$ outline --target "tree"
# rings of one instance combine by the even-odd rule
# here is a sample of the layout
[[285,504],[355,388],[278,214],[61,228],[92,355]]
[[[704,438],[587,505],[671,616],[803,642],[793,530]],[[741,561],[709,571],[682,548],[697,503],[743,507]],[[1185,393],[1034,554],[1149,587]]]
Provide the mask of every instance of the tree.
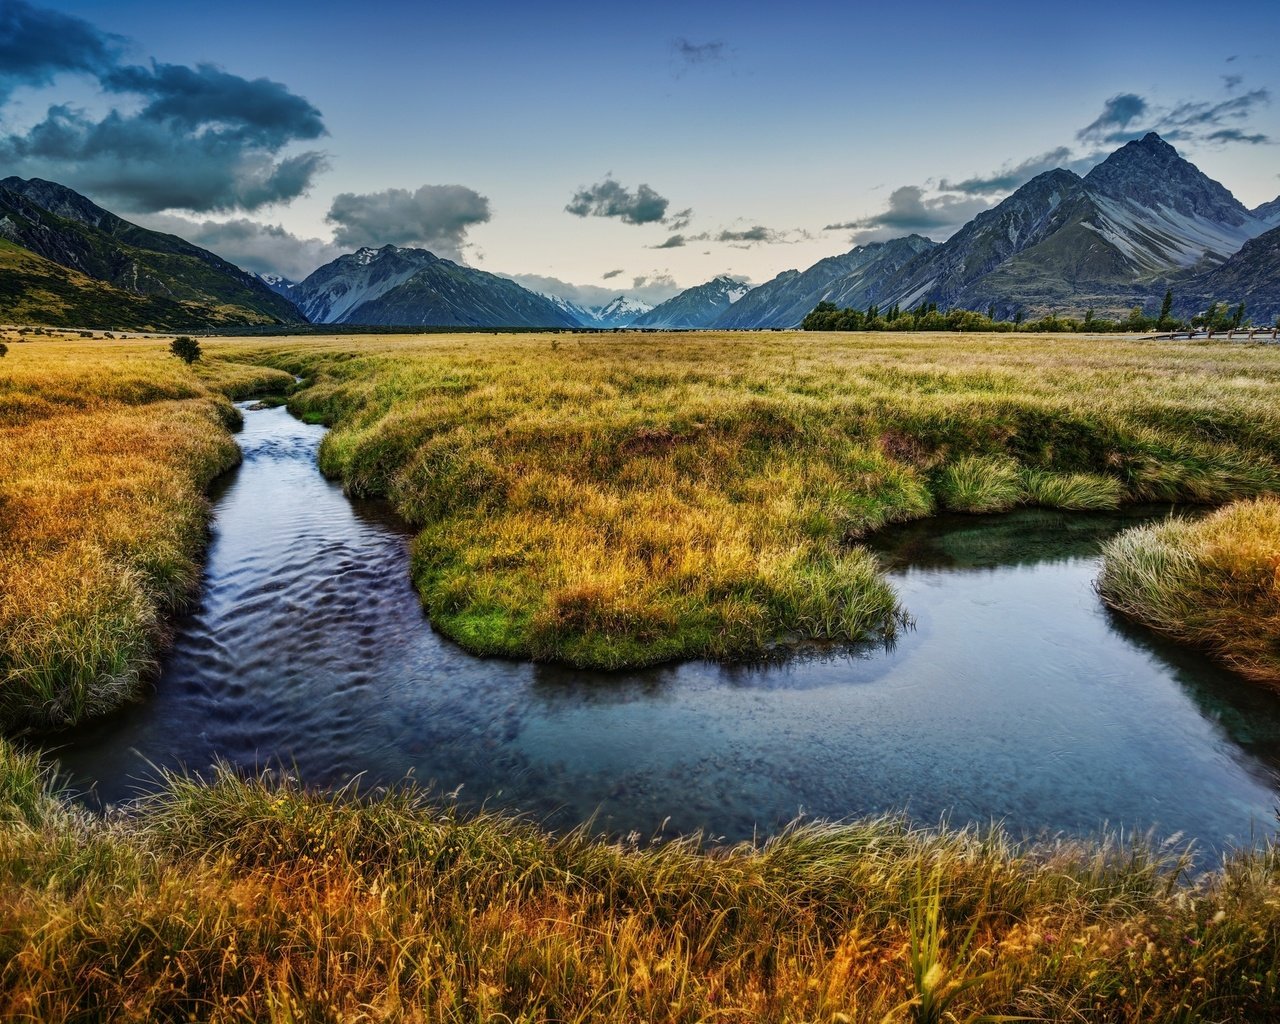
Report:
[[8,348],[6,344],[0,341],[0,358],[2,358],[7,354]]
[[1232,316],[1231,323],[1231,329],[1237,329],[1241,327],[1244,318],[1245,304],[1242,300],[1238,305]]
[[171,354],[181,359],[189,365],[199,360],[202,354],[200,346],[197,340],[188,336],[181,336],[176,338],[171,342],[170,349]]
[[1158,320],[1162,326],[1168,323],[1171,312],[1173,301],[1173,297],[1171,289],[1167,289],[1162,303]]

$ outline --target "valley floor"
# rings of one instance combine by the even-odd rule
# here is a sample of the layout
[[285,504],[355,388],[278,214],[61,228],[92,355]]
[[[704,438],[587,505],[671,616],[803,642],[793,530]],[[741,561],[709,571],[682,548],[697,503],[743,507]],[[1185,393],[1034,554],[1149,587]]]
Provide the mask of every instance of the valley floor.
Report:
[[[997,511],[1025,503],[1095,509],[1138,500],[1224,502],[1280,492],[1280,350],[1268,346],[1178,345],[1054,336],[769,335],[481,336],[204,340],[205,360],[188,369],[158,342],[35,338],[12,344],[0,370],[0,729],[67,725],[133,698],[162,650],[166,617],[191,596],[206,535],[208,482],[235,462],[233,396],[286,391],[294,412],[329,425],[321,466],[356,494],[386,496],[420,532],[411,569],[433,623],[472,650],[611,667],[698,656],[749,658],[804,639],[843,640],[893,632],[901,610],[859,538],[883,524],[947,510]],[[0,1016],[36,1020],[86,1018],[534,1020],[942,1020],[944,1010],[1089,1020],[1263,1019],[1276,1008],[1280,975],[1280,861],[1271,845],[1235,855],[1217,872],[1189,884],[1171,859],[1132,845],[1013,848],[1000,835],[916,832],[890,821],[798,829],[761,847],[704,853],[685,843],[639,851],[489,817],[461,817],[409,795],[320,797],[279,782],[174,782],[161,795],[106,821],[83,814],[50,790],[39,761],[5,742],[0,763]]]

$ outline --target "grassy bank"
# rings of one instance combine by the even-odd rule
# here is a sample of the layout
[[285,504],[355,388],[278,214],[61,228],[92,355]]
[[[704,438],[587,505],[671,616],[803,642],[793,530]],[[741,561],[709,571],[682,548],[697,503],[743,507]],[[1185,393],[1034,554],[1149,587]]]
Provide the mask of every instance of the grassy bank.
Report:
[[473,651],[615,668],[686,657],[749,658],[803,640],[840,640],[894,631],[898,608],[858,538],[887,523],[925,516],[938,508],[986,513],[1028,503],[1067,508],[1108,508],[1133,500],[1216,502],[1280,489],[1280,413],[1272,399],[1280,379],[1280,353],[1271,348],[1156,344],[1107,339],[980,335],[828,335],[771,333],[626,337],[510,336],[367,338],[218,344],[216,350],[306,375],[309,385],[291,400],[295,412],[334,425],[322,448],[322,467],[357,494],[387,496],[421,532],[414,550],[413,576],[435,625]]
[[292,786],[220,777],[205,785],[182,782],[105,822],[73,809],[50,791],[36,761],[0,744],[0,1016],[7,1020],[408,1021],[972,1021],[976,1014],[1017,1014],[1036,1019],[1144,1022],[1270,1019],[1280,997],[1280,857],[1274,847],[1233,856],[1220,871],[1188,883],[1176,859],[1133,846],[1062,843],[1020,849],[998,834],[918,831],[892,819],[796,828],[763,844],[704,853],[684,842],[639,849],[571,836],[556,838],[508,818],[459,816],[405,792],[362,799],[308,795]]
[[1273,498],[1238,502],[1196,521],[1175,520],[1128,530],[1105,545],[1104,568],[1097,585],[1104,600],[1116,610],[1180,641],[1207,649],[1246,676],[1280,687],[1280,501]]
[[239,453],[229,432],[240,420],[226,395],[293,384],[286,374],[257,367],[217,364],[191,370],[167,355],[163,342],[86,342],[46,337],[13,345],[0,365],[0,730],[63,725],[113,708],[134,694],[163,641],[166,617],[190,594],[199,577],[198,557],[205,543],[208,509],[205,492],[212,479],[236,463]]

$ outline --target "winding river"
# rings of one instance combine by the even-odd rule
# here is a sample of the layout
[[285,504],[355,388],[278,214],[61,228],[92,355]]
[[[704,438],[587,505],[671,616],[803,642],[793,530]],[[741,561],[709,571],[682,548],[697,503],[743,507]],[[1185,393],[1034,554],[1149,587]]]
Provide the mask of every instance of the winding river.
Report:
[[700,830],[729,841],[766,833],[800,814],[836,818],[902,809],[923,823],[1001,821],[1017,835],[1093,833],[1103,827],[1186,835],[1208,852],[1274,829],[1280,781],[1280,698],[1108,614],[1093,592],[1099,541],[1151,512],[1076,516],[1035,510],[994,518],[941,518],[887,532],[875,542],[916,625],[895,647],[812,655],[756,667],[694,662],[616,675],[473,657],[430,628],[407,577],[408,532],[384,505],[350,500],[315,469],[322,428],[303,424],[280,408],[245,411],[242,466],[220,483],[201,601],[180,623],[160,679],[148,700],[62,739],[62,768],[92,803],[115,803],[154,786],[157,766],[204,772],[218,758],[251,769],[285,764],[310,783],[336,786],[359,774],[364,788],[412,777],[466,804],[515,809],[562,829],[593,817],[603,830],[647,836]]

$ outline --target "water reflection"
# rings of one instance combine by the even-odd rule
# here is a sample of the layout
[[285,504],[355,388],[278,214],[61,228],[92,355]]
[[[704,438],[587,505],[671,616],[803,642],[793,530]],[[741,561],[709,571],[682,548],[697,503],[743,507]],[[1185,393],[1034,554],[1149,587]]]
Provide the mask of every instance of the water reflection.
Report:
[[157,690],[146,702],[64,739],[63,766],[99,802],[119,801],[154,783],[150,765],[204,770],[218,757],[249,768],[283,762],[317,785],[339,784],[359,772],[369,786],[413,777],[460,793],[464,802],[517,809],[564,828],[593,816],[602,829],[645,834],[697,830],[735,840],[768,831],[802,812],[837,818],[904,808],[925,822],[1002,820],[1016,832],[1092,832],[1104,824],[1182,831],[1214,846],[1270,827],[1280,776],[1280,699],[1108,615],[1092,590],[1099,541],[1154,510],[1096,517],[1029,511],[997,518],[936,520],[895,529],[874,542],[917,625],[893,649],[814,649],[782,662],[734,667],[695,662],[617,675],[470,656],[429,627],[407,578],[407,534],[382,504],[350,501],[314,469],[321,429],[300,424],[281,409],[247,412],[243,466],[223,484],[200,606],[182,620]]

